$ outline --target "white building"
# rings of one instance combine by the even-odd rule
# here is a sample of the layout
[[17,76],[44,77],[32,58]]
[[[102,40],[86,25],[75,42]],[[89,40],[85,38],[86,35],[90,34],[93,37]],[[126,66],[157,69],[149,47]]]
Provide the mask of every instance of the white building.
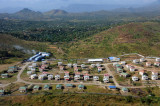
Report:
[[160,62],[160,58],[156,58],[156,62]]
[[86,74],[83,76],[85,81],[89,80],[89,76],[90,75]]
[[141,58],[140,61],[141,62],[145,62],[146,61],[145,58]]
[[52,80],[53,79],[53,75],[48,75],[48,80]]
[[91,64],[91,68],[95,68],[96,64]]
[[72,66],[72,64],[70,63],[66,65],[68,66],[67,67],[71,68]]
[[139,80],[137,76],[132,76],[132,81],[138,81]]
[[154,66],[160,67],[158,66],[160,66],[160,62],[154,62]]
[[131,69],[129,68],[133,65],[128,64],[127,63],[126,68]]
[[58,75],[55,75],[55,80],[60,80],[60,75],[56,74]]
[[109,75],[107,74],[105,74],[103,78],[103,82],[106,83],[110,82],[109,81]]
[[94,76],[93,79],[95,81],[99,81],[99,77],[98,76]]
[[114,63],[113,64],[114,67],[120,63],[116,62]]
[[81,67],[82,69],[86,67],[86,65],[85,64],[81,64]]
[[30,75],[34,73],[31,71],[27,71],[27,75]]
[[80,80],[80,74],[76,74],[74,77],[74,80]]
[[101,67],[101,64],[97,63],[96,66],[97,67]]
[[152,71],[152,75],[157,75],[158,77],[158,71]]
[[148,67],[152,65],[152,63],[150,62],[146,62],[146,66]]
[[36,70],[35,68],[31,68],[31,70],[33,73],[37,71]]
[[148,76],[146,75],[142,75],[142,80],[148,80]]
[[34,74],[30,76],[30,79],[36,79],[38,77],[37,74]]
[[121,61],[120,63],[121,65],[125,65],[126,63],[126,61]]
[[64,78],[64,79],[68,81],[70,78],[70,76],[69,75],[65,75]]
[[158,75],[152,75],[151,78],[153,80],[158,80]]
[[64,64],[62,62],[58,62],[58,66],[62,66]]
[[131,72],[134,72],[136,70],[134,66],[131,66],[130,69]]
[[43,75],[39,75],[38,78],[40,80],[44,80],[47,76],[47,74],[41,74]]
[[139,71],[139,73],[141,76],[144,75],[145,71],[144,70],[140,70],[142,71]]
[[134,59],[136,60],[132,60],[134,61],[132,62],[136,64],[140,62],[139,61],[138,59]]
[[97,62],[103,62],[103,59],[88,59],[89,64],[90,63]]

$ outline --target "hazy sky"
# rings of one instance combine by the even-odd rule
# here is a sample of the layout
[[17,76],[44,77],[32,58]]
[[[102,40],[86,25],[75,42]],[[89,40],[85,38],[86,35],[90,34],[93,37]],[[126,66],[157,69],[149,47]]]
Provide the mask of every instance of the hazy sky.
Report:
[[149,3],[156,1],[158,0],[0,0],[0,8],[9,8],[7,7],[13,8],[17,7],[21,7],[25,8],[23,7],[30,8],[36,10],[41,10],[46,9],[44,10],[50,9],[54,9],[58,8],[65,7],[71,4],[122,4],[131,6],[137,4],[143,5]]

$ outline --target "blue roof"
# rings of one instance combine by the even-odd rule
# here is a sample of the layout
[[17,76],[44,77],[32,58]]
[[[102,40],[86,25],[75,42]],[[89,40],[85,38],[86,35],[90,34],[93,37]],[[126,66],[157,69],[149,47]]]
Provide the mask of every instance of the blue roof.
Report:
[[116,86],[109,86],[109,88],[114,89],[116,89]]
[[120,59],[121,58],[113,57],[109,57],[109,60],[114,60],[114,58]]

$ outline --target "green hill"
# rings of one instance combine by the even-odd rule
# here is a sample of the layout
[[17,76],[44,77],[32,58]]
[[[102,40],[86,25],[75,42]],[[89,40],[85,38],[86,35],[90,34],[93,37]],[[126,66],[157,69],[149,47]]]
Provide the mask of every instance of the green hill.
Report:
[[64,45],[63,47],[65,52],[67,53],[69,58],[73,58],[80,57],[78,58],[89,57],[104,57],[126,53],[131,53],[135,52],[140,53],[144,55],[159,55],[160,51],[160,23],[156,22],[146,22],[142,23],[132,23],[116,27],[99,33],[95,35],[84,40],[81,40],[77,42],[71,43],[69,45],[65,44]]

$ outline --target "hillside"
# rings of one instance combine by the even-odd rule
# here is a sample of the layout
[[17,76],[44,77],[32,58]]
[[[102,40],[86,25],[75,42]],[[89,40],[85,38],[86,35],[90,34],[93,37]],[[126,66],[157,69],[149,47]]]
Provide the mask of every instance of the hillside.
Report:
[[57,10],[53,10],[43,13],[45,16],[50,16],[63,15],[67,14],[67,12],[63,10],[61,10],[55,9]]
[[67,45],[67,47],[65,43],[63,47],[64,49],[68,55],[69,58],[73,58],[80,57],[78,58],[87,57],[104,57],[126,53],[131,53],[135,52],[140,53],[144,55],[159,55],[160,51],[160,23],[156,22],[146,22],[142,23],[132,23],[120,26],[104,31],[101,32],[95,35],[84,40],[80,40],[79,42],[70,43],[70,45]]

